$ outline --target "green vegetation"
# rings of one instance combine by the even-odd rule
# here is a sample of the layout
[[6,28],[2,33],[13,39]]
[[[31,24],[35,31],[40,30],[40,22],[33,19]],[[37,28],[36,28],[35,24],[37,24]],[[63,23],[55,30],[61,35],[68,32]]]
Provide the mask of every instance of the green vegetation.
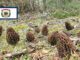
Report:
[[[0,21],[0,23],[4,23],[2,24],[3,27],[6,27],[6,26],[8,27],[10,26],[13,27],[16,30],[16,32],[18,32],[20,36],[20,40],[17,45],[14,47],[8,44],[6,41],[6,37],[5,37],[6,36],[6,30],[3,31],[2,36],[0,37],[0,52],[3,52],[3,51],[8,51],[8,52],[16,52],[19,51],[25,48],[27,46],[25,44],[26,39],[25,39],[26,38],[26,32],[30,27],[24,24],[30,23],[29,22],[31,22],[34,23],[35,25],[38,25],[37,23],[40,23],[40,21],[42,21],[41,24],[39,24],[39,26],[42,26],[44,24],[44,22],[47,22],[46,20],[40,20],[40,19],[36,19],[35,21],[31,20],[29,22],[24,22],[25,23],[19,24],[20,23],[20,21],[19,22],[17,22],[18,25],[17,26],[13,26],[14,23],[12,25],[9,25],[9,23],[12,23],[13,21]],[[39,38],[37,39],[38,41],[42,41],[37,43],[38,45],[37,47],[39,47],[39,48],[43,48],[43,51],[46,48],[46,50],[50,50],[50,52],[48,54],[52,53],[52,51],[54,52],[55,51],[54,48],[49,47],[49,44],[46,42],[47,40],[46,40],[46,37],[43,37],[40,39]],[[55,31],[61,31],[66,29],[64,29],[63,25],[59,23],[59,24],[56,23],[55,25],[48,25],[49,28],[49,33],[51,33],[51,32],[55,32]],[[21,60],[31,60],[29,55],[27,54],[20,57]],[[76,36],[77,33],[80,31],[80,29],[77,29],[77,30],[71,30],[72,36]],[[74,58],[73,53],[71,57],[72,60],[74,59],[74,60],[79,60],[79,58],[77,56],[75,56],[75,59]],[[55,21],[55,20],[51,20],[49,22],[56,22],[57,20]],[[72,23],[73,26],[74,24],[78,24],[73,22],[69,22]],[[8,60],[5,57],[4,60]],[[17,60],[17,58],[14,58],[15,60]],[[79,45],[77,46],[79,48],[80,46]],[[36,22],[35,24],[34,22]],[[39,36],[38,34],[37,36]],[[48,47],[47,44],[48,44]],[[50,58],[50,57],[47,57]],[[35,35],[36,36],[36,34]],[[44,43],[42,44],[42,43]],[[41,28],[41,27],[40,28]],[[51,27],[51,28],[50,27]],[[37,37],[36,37],[37,38]],[[40,47],[41,46],[41,47]],[[66,59],[65,60],[66,60]]]
[[[1,57],[1,53],[7,51],[7,53],[14,53],[20,51],[24,50],[22,49],[27,49],[28,51],[26,51],[27,53],[24,55],[19,56],[21,57],[17,57],[21,59],[13,58],[13,60],[34,60],[30,58],[33,57],[34,59],[35,60],[40,60],[39,58],[43,58],[41,57],[45,58],[41,60],[52,60],[52,59],[50,58],[55,57],[53,58],[58,57],[60,56],[54,56],[57,55],[57,51],[55,46],[51,46],[48,42],[48,34],[51,34],[52,32],[59,31],[61,32],[62,31],[70,33],[71,36],[69,37],[73,38],[77,38],[77,33],[80,32],[80,28],[78,25],[78,28],[74,28],[69,31],[65,28],[65,23],[66,21],[71,22],[69,23],[73,26],[76,26],[78,23],[80,26],[80,1],[78,0],[0,0],[0,7],[7,7],[5,6],[9,7],[10,6],[15,7],[15,6],[19,8],[18,10],[19,14],[19,19],[15,20],[11,21],[13,20],[1,20],[0,22],[0,26],[4,27],[3,28],[2,35],[0,37],[0,55]],[[20,41],[14,46],[9,45],[6,40],[6,36],[7,28],[10,28],[8,27],[12,27],[15,31],[20,37]],[[26,38],[26,33],[30,30],[33,34],[31,35],[34,35],[32,38],[30,33],[29,37],[30,35],[31,39],[29,40],[34,40],[34,43],[31,44],[33,45],[31,46],[28,45],[32,43],[31,42],[28,42]],[[71,56],[70,60],[80,60],[80,59],[77,55],[77,54],[73,53],[75,54],[71,54]],[[35,28],[37,25],[40,29],[40,32],[38,33],[35,32]],[[41,30],[46,31],[42,36]],[[79,44],[75,46],[78,47],[76,48],[80,49],[80,44]],[[42,30],[43,25],[47,25],[47,27],[43,29]],[[29,50],[33,50],[35,49],[36,50],[32,52],[31,51]],[[4,60],[8,60],[10,59],[4,58]],[[62,60],[67,60],[66,57]],[[14,39],[13,36],[10,40]],[[29,53],[29,51],[30,51],[31,53]],[[55,58],[54,60],[56,60]],[[35,37],[35,40],[34,38]]]

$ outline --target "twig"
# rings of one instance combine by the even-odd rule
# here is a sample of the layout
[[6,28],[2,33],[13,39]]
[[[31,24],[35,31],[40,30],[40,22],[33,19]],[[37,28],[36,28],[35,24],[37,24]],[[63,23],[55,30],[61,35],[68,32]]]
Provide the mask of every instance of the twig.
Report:
[[22,55],[26,54],[27,50],[28,49],[23,49],[23,50],[18,52],[12,53],[8,53],[3,56],[3,57],[8,58],[14,57],[18,57]]

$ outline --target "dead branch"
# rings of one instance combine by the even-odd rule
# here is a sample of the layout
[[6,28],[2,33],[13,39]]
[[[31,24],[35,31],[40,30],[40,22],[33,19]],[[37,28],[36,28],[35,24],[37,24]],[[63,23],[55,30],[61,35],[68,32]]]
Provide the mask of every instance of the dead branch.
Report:
[[12,53],[8,53],[3,56],[3,57],[8,58],[14,57],[18,57],[22,55],[26,54],[27,50],[28,49],[23,49],[23,50],[18,52]]

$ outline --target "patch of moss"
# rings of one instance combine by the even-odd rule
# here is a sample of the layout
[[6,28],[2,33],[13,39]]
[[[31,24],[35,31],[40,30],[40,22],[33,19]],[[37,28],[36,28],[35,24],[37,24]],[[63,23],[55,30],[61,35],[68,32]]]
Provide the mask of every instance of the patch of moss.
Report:
[[13,26],[13,27],[15,30],[16,31],[22,30],[28,28],[29,28],[27,24],[26,25],[24,24],[20,24],[22,25]]

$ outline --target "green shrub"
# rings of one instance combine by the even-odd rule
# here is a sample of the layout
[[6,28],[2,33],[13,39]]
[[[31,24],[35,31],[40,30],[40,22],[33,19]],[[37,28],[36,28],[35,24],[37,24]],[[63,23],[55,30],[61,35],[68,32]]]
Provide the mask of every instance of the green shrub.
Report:
[[53,17],[61,19],[73,16],[78,16],[80,14],[76,11],[69,11],[61,10],[57,10],[54,12],[50,14],[53,16]]
[[69,13],[68,12],[57,10],[59,11],[55,11],[54,13],[51,14],[55,17],[58,18],[65,18],[69,16]]

